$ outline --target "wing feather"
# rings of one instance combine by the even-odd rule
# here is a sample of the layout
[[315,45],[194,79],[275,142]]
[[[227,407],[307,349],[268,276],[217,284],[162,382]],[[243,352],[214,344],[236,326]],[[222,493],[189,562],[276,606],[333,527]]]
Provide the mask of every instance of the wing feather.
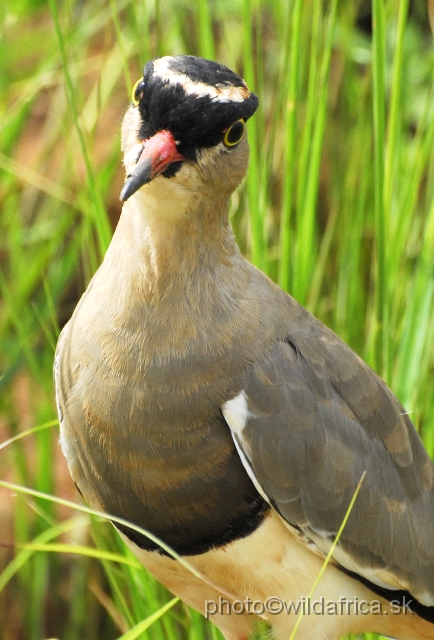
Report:
[[238,444],[255,479],[270,502],[289,525],[299,528],[324,552],[328,551],[344,517],[361,476],[366,471],[365,479],[334,556],[343,566],[382,586],[409,590],[423,605],[434,606],[434,501],[433,486],[434,468],[407,414],[384,383],[356,354],[325,327],[306,312],[306,322],[300,323],[285,339],[277,341],[268,357],[250,367],[242,384],[248,409],[244,430],[238,429]]

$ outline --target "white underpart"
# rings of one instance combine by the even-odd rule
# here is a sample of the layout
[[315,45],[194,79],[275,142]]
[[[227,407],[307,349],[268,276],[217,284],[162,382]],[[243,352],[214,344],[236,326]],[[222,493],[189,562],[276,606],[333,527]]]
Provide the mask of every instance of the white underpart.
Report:
[[208,96],[221,102],[242,102],[251,95],[247,87],[237,87],[223,84],[215,87],[202,82],[195,82],[188,76],[173,70],[169,67],[169,63],[175,59],[171,56],[167,56],[156,60],[153,63],[155,74],[163,80],[171,84],[177,85],[181,85],[187,95]]
[[[223,600],[266,603],[269,598],[289,604],[307,603],[309,594],[323,565],[323,559],[309,549],[302,542],[298,533],[291,535],[276,512],[270,510],[260,526],[249,535],[218,548],[185,559],[206,577],[206,581],[200,580],[179,563],[168,557],[141,549],[121,533],[122,538],[144,566],[172,592],[203,614],[208,602],[218,603],[221,596]],[[326,569],[315,591],[312,602],[336,603],[345,602],[383,602],[384,615],[373,614],[364,606],[367,615],[357,613],[354,608],[344,608],[342,615],[329,614],[326,607],[323,616],[307,611],[296,634],[297,640],[337,640],[348,633],[360,633],[374,630],[387,636],[408,640],[432,640],[432,625],[404,612],[400,615],[389,615],[388,604],[362,584],[354,580],[330,564]],[[224,607],[220,613],[210,618],[224,634],[227,640],[239,640],[250,636],[254,616],[233,614],[235,608]],[[272,627],[274,640],[289,640],[298,617],[283,610],[279,615],[264,613]]]

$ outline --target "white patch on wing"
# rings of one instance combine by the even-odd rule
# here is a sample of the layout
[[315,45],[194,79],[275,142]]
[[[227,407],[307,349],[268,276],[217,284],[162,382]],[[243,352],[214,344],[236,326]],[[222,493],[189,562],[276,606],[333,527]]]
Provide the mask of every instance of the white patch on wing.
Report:
[[241,393],[234,398],[226,402],[222,406],[222,412],[231,430],[240,435],[241,435],[246,425],[247,421],[250,416],[247,401],[247,394],[242,390]]
[[249,460],[248,455],[244,449],[248,449],[245,441],[243,438],[243,431],[249,418],[255,416],[249,412],[247,400],[247,395],[245,391],[241,391],[236,397],[226,402],[222,406],[222,413],[229,427],[238,453],[245,469],[256,489],[266,502],[270,502],[263,489],[257,480],[254,474]]
[[221,102],[242,102],[250,96],[250,92],[246,86],[242,87],[237,87],[229,85],[222,85],[215,87],[202,82],[195,82],[188,76],[175,71],[169,68],[169,63],[175,58],[167,56],[153,61],[154,73],[164,81],[176,85],[181,85],[187,95],[208,96]]

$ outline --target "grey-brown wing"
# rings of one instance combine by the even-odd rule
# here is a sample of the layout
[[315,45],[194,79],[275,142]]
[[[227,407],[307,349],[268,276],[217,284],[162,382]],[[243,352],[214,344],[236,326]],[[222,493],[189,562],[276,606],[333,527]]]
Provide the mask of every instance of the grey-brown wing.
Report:
[[301,327],[293,330],[287,338],[276,343],[268,358],[253,365],[247,373],[240,395],[223,405],[223,411],[246,468],[271,503],[288,523],[300,529],[323,551],[328,551],[345,515],[362,474],[366,472],[365,479],[334,556],[340,564],[381,586],[409,590],[422,604],[434,605],[434,524],[433,465],[405,411],[382,381],[356,354],[325,327],[307,313]]

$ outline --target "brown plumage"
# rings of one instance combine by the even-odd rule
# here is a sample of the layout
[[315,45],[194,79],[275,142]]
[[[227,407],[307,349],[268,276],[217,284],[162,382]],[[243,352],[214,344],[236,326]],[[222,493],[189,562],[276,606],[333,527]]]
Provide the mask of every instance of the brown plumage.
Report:
[[[239,599],[265,600],[272,595],[291,602],[307,596],[342,521],[363,471],[367,471],[360,493],[315,598],[379,601],[384,614],[306,615],[297,638],[336,639],[348,632],[378,631],[405,640],[434,638],[434,468],[406,413],[381,380],[344,343],[241,256],[227,219],[230,195],[244,176],[249,156],[243,121],[254,112],[257,102],[240,78],[221,65],[182,55],[148,63],[123,123],[122,142],[128,178],[122,194],[128,199],[106,256],[58,341],[55,372],[62,445],[72,477],[87,502],[148,529],[196,565],[212,582]],[[202,613],[207,600],[218,600],[219,590],[198,580],[144,537],[122,528],[123,537],[153,574]],[[255,615],[213,615],[228,640],[246,638],[254,622]],[[296,615],[265,615],[279,638],[289,637]],[[410,602],[414,614],[398,607],[392,616],[389,601]]]

